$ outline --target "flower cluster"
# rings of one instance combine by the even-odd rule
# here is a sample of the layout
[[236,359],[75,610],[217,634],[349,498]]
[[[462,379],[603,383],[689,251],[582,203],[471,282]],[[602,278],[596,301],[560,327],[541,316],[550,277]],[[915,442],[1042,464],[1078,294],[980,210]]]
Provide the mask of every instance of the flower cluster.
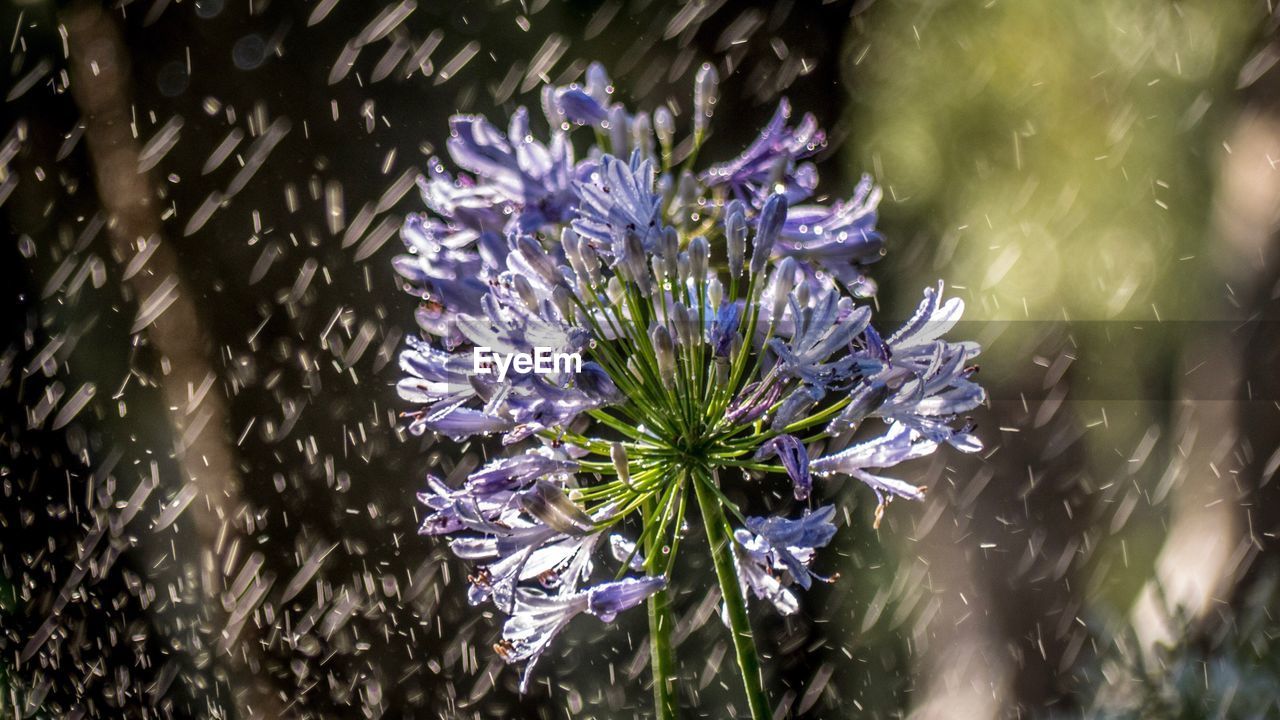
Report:
[[[798,610],[794,588],[811,586],[815,554],[835,535],[834,506],[811,507],[815,478],[845,474],[866,483],[877,498],[876,523],[891,498],[921,499],[925,489],[883,473],[948,444],[965,453],[982,448],[962,416],[984,402],[984,391],[972,381],[977,345],[943,339],[962,313],[962,302],[930,287],[912,319],[887,336],[873,326],[867,298],[875,289],[865,269],[882,255],[883,241],[875,227],[880,191],[865,177],[847,200],[822,205],[813,199],[819,176],[809,160],[825,143],[812,115],[793,123],[785,100],[755,142],[737,157],[699,172],[693,169],[717,100],[717,76],[708,65],[697,74],[690,133],[678,142],[675,115],[667,108],[634,113],[613,99],[613,87],[601,66],[591,66],[582,85],[543,88],[542,106],[550,131],[539,140],[523,107],[515,112],[505,133],[477,115],[454,116],[447,148],[457,176],[436,159],[420,186],[429,213],[408,218],[401,233],[410,252],[395,259],[395,268],[422,302],[416,318],[422,332],[401,355],[400,395],[416,407],[407,415],[412,433],[435,432],[456,440],[498,434],[505,449],[454,489],[432,477],[421,499],[429,510],[421,532],[447,537],[454,554],[475,564],[469,578],[471,603],[491,603],[509,616],[496,650],[509,661],[527,661],[522,689],[538,657],[570,619],[585,613],[608,623],[619,612],[647,601],[661,605],[693,497],[707,534],[737,644],[743,596],[754,595],[787,614]],[[580,368],[495,375],[474,372],[472,348],[525,352],[546,348],[587,358]],[[749,516],[724,491],[735,478],[788,477],[800,516]],[[608,579],[595,579],[600,553],[617,562]]]

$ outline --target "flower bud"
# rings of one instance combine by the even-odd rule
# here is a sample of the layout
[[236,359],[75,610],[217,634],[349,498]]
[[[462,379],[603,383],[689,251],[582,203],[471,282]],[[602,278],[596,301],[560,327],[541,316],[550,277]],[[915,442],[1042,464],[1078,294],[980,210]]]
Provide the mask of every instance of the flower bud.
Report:
[[700,184],[692,173],[686,170],[680,175],[673,201],[673,214],[679,210],[684,210],[686,214],[690,208],[695,207],[701,192]]
[[662,379],[670,380],[675,378],[675,362],[674,347],[671,336],[665,327],[661,325],[654,325],[650,331],[650,338],[653,346],[658,367]]
[[822,393],[814,388],[802,385],[798,387],[785,397],[781,405],[776,412],[770,427],[775,430],[781,430],[799,419],[801,415],[821,399]]
[[543,86],[540,93],[541,105],[543,111],[548,120],[549,125],[554,128],[561,126],[566,122],[562,109],[557,97],[558,93],[555,86],[549,84]]
[[578,234],[571,227],[567,226],[561,231],[560,242],[566,258],[575,272],[578,272],[578,267],[581,263],[581,258],[578,252]]
[[713,276],[708,280],[706,293],[707,303],[706,311],[708,314],[717,312],[720,307],[724,295],[723,286],[718,277]]
[[[732,346],[738,335],[737,329],[740,321],[743,305],[736,302],[730,302],[717,306],[714,310],[714,315],[709,327],[708,341],[712,344],[713,354],[717,357],[728,357]],[[708,294],[710,297],[712,288],[708,288]],[[717,281],[716,287],[720,287]]]
[[577,251],[587,276],[593,285],[600,285],[603,281],[603,277],[601,273],[601,263],[598,255],[587,239],[579,236],[577,244]]
[[795,297],[798,305],[803,308],[808,308],[810,299],[811,289],[809,283],[800,283],[795,289]]
[[704,236],[695,236],[689,244],[688,252],[690,260],[690,278],[693,283],[700,284],[705,282],[707,274],[709,255],[709,244]]
[[584,91],[574,88],[569,88],[559,92],[556,98],[561,114],[570,121],[582,125],[597,125],[607,118],[607,111],[597,101]]
[[544,480],[538,480],[533,487],[517,495],[517,501],[522,509],[554,530],[568,535],[582,535],[593,529],[593,520],[570,499],[564,490]]
[[665,265],[662,257],[655,255],[650,258],[652,273],[654,278],[659,287],[663,286],[666,281]]
[[717,385],[722,386],[728,385],[730,369],[730,364],[727,356],[723,357],[717,357],[715,361],[715,375]]
[[780,322],[794,283],[796,264],[793,258],[788,256],[779,263],[774,273],[774,292],[771,320],[774,324]]
[[718,97],[718,87],[719,79],[718,74],[712,65],[705,62],[699,69],[695,79],[694,100],[694,129],[696,137],[701,137],[705,132],[707,126],[713,114]]
[[691,263],[688,251],[679,253],[676,264],[679,284],[682,289],[688,286],[689,281],[692,276],[691,269]]
[[665,106],[660,106],[654,111],[653,118],[654,130],[659,142],[663,149],[664,153],[669,153],[674,140],[675,131],[673,118],[669,109]]
[[621,282],[617,276],[610,277],[606,287],[606,295],[611,302],[615,305],[622,305],[625,297],[625,291]]
[[691,318],[690,313],[683,302],[676,301],[672,313],[672,323],[674,327],[676,335],[676,343],[682,345],[692,344],[693,340],[695,321]]
[[697,310],[693,308],[686,308],[688,319],[685,330],[688,342],[695,346],[699,345],[703,342],[702,329],[702,324],[699,319]]
[[616,103],[610,108],[608,116],[608,126],[610,141],[610,145],[613,154],[621,158],[626,158],[629,154],[628,142],[629,132],[627,116],[625,109],[621,103]]
[[745,207],[741,201],[735,199],[727,204],[725,211],[725,223],[726,247],[728,267],[731,277],[736,279],[741,277],[744,264],[747,234],[748,230],[747,225]]
[[619,613],[634,607],[645,601],[649,596],[664,589],[667,583],[664,576],[646,576],[603,583],[593,587],[587,592],[588,604],[587,611],[599,618],[602,622],[611,623]]
[[520,275],[512,274],[511,277],[513,288],[524,304],[532,311],[537,312],[539,305],[539,299],[527,277]]
[[536,239],[528,235],[521,235],[516,240],[516,249],[529,267],[537,273],[548,286],[554,286],[560,283],[564,277],[559,272],[554,260],[543,249]]
[[654,157],[653,134],[650,118],[647,113],[639,113],[634,116],[631,126],[632,147],[640,152],[643,159],[650,159]]
[[610,456],[619,478],[624,484],[630,485],[630,476],[628,458],[625,448],[620,442],[613,442],[610,447]]
[[565,255],[574,274],[579,291],[587,293],[591,284],[591,275],[579,250],[580,241],[575,232],[566,227],[562,235],[562,245]]
[[731,423],[737,425],[745,425],[753,422],[762,417],[765,413],[777,400],[780,394],[781,385],[777,383],[771,383],[761,392],[757,392],[760,387],[760,382],[754,382],[746,385],[726,410],[725,418]]
[[556,308],[563,319],[568,322],[572,323],[576,314],[572,294],[565,286],[558,286],[553,289],[551,299],[553,304]]
[[678,277],[679,236],[674,228],[667,226],[660,240],[660,252],[665,270],[665,277],[669,281]]
[[600,62],[593,62],[588,67],[585,74],[585,92],[602,104],[606,103],[613,89],[606,70]]
[[757,228],[751,261],[751,273],[756,276],[763,270],[779,234],[787,212],[787,201],[784,195],[774,194],[766,201],[762,210]]
[[651,284],[645,259],[645,255],[642,241],[636,233],[628,232],[624,241],[625,254],[618,265],[628,281],[636,285],[642,295],[649,297]]

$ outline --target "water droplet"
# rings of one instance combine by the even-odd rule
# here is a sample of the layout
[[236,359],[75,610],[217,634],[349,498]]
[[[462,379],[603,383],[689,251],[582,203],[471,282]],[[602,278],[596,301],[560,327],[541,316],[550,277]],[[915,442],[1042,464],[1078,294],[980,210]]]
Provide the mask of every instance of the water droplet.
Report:
[[242,70],[252,70],[258,68],[265,62],[267,54],[267,44],[264,38],[257,34],[249,34],[237,41],[232,48],[232,59],[236,67]]
[[174,61],[164,65],[157,74],[157,85],[161,94],[166,97],[173,98],[183,93],[188,87],[190,78],[185,61]]

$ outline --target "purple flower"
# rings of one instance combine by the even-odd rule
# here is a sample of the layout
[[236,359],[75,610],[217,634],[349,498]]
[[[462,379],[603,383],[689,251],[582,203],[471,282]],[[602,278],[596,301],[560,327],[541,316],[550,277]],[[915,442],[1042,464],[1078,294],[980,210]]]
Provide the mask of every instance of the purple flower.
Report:
[[789,392],[782,400],[773,414],[770,424],[771,429],[779,431],[785,430],[796,421],[801,419],[818,403],[826,397],[827,391],[821,387],[805,384],[801,384]]
[[841,474],[853,476],[871,487],[877,499],[876,527],[888,501],[896,496],[914,500],[923,500],[925,488],[913,485],[897,479],[875,474],[869,471],[891,467],[910,460],[928,456],[937,449],[937,443],[925,437],[904,423],[892,423],[885,434],[868,441],[856,444],[840,452],[813,460],[810,464],[810,470],[820,476]]
[[552,93],[557,110],[556,114],[572,122],[596,126],[603,124],[608,118],[610,110],[610,96],[612,92],[612,83],[602,65],[596,61],[588,66],[584,85],[572,84],[568,86],[554,89]]
[[707,339],[713,350],[715,357],[727,358],[736,341],[741,337],[737,334],[737,329],[742,313],[742,302],[724,302],[719,307],[710,317],[710,321]]
[[788,127],[787,122],[791,114],[790,102],[783,98],[770,122],[751,145],[734,160],[714,166],[699,178],[710,188],[726,186],[736,198],[759,205],[779,187],[790,202],[798,202],[810,196],[817,184],[816,172],[811,165],[796,162],[815,154],[825,144],[825,137],[812,114],[805,114],[796,127]]
[[935,340],[939,339],[953,328],[963,314],[964,304],[961,299],[955,298],[942,302],[944,284],[939,282],[936,289],[927,287],[924,292],[924,298],[911,317],[901,328],[888,338],[887,343],[899,353],[931,344]]
[[754,457],[759,460],[764,460],[777,455],[793,484],[794,499],[802,501],[808,499],[812,490],[812,481],[809,468],[809,458],[804,446],[799,439],[791,435],[780,435],[764,443]]
[[[410,430],[416,434],[431,429],[456,439],[479,433],[506,432],[506,442],[514,443],[542,430],[566,424],[581,413],[618,402],[623,397],[606,373],[596,363],[584,362],[578,372],[558,371],[550,374],[512,370],[500,378],[496,373],[475,374],[475,358],[469,348],[453,353],[435,349],[428,344],[414,339],[401,357],[402,367],[408,375],[399,385],[400,395],[408,401],[428,405],[427,409],[413,414]],[[531,353],[540,347],[551,352],[573,353],[584,349],[590,335],[555,299],[557,265],[552,257],[526,236],[515,236],[504,264],[509,268],[493,277],[479,301],[480,313],[458,313],[450,317],[448,333],[455,345],[465,343],[500,353]]]
[[782,386],[773,382],[764,387],[759,381],[746,386],[726,409],[725,416],[727,422],[732,425],[746,425],[752,423],[761,418],[778,399],[781,393]]
[[985,390],[970,379],[977,370],[970,362],[978,355],[978,345],[969,342],[953,343],[941,340],[941,336],[953,328],[963,312],[963,301],[956,297],[941,303],[942,283],[935,289],[926,289],[923,301],[911,319],[881,345],[874,345],[873,359],[865,368],[879,367],[875,372],[866,371],[869,379],[853,393],[853,400],[831,424],[832,429],[846,429],[871,416],[907,425],[934,442],[947,443],[964,452],[979,452],[983,446],[967,424],[958,429],[952,426],[957,417],[978,407],[986,400]]
[[974,368],[963,365],[968,356],[964,349],[940,342],[935,347],[934,360],[928,367],[908,379],[895,391],[889,394],[873,414],[878,417],[908,425],[935,442],[945,442],[964,452],[972,453],[982,450],[982,444],[972,433],[972,426],[966,422],[958,429],[951,424],[959,414],[971,411],[985,402],[985,390],[970,380]]
[[603,583],[588,590],[588,611],[605,622],[612,622],[620,612],[636,606],[655,592],[665,587],[666,581],[661,577],[647,577],[643,578],[629,578],[619,581]]
[[610,549],[612,557],[618,562],[625,565],[633,571],[643,571],[645,564],[645,557],[639,550],[635,542],[619,534],[612,534],[610,538]]
[[527,110],[519,107],[512,117],[508,133],[504,135],[481,116],[455,116],[451,121],[451,137],[448,143],[449,154],[458,166],[475,174],[479,181],[464,194],[466,204],[483,206],[506,205],[513,210],[516,230],[531,232],[551,223],[562,222],[568,218],[574,203],[572,185],[576,171],[572,147],[564,133],[554,132],[549,146],[532,139]]
[[575,88],[567,88],[558,92],[556,96],[556,102],[560,111],[569,121],[586,125],[597,126],[603,123],[608,117],[608,111],[602,104],[582,90]]
[[826,581],[824,577],[816,575],[809,569],[818,548],[827,545],[835,534],[835,527],[831,521],[835,512],[835,506],[825,506],[794,520],[780,517],[751,517],[746,519],[747,529],[739,529],[734,532],[736,566],[744,591],[749,590],[759,598],[770,601],[782,614],[792,614],[799,608],[794,594],[787,588],[794,583],[808,590],[814,578]]
[[848,352],[849,347],[870,321],[870,308],[854,308],[851,299],[831,290],[824,290],[813,302],[812,306],[803,306],[796,292],[791,293],[788,302],[793,328],[789,340],[776,338],[770,342],[770,346],[778,356],[780,369],[784,376],[796,378],[808,385],[824,390],[849,380],[854,370],[860,367],[858,356]]
[[881,197],[881,190],[873,185],[870,177],[864,176],[848,202],[837,202],[831,206],[815,205],[802,205],[792,208],[782,229],[780,238],[774,248],[774,253],[781,257],[792,256],[814,270],[824,270],[841,282],[850,286],[866,282],[862,270],[864,266],[880,259],[884,245],[883,238],[875,229],[877,217],[876,209]]
[[451,490],[437,477],[429,474],[427,478],[429,492],[418,493],[418,499],[432,511],[420,525],[419,533],[426,535],[448,535],[464,531],[475,532],[487,532],[499,526],[494,524],[512,510],[513,494],[509,492],[479,496],[468,490]]
[[621,258],[626,254],[625,243],[629,236],[638,237],[645,251],[651,251],[663,230],[659,210],[661,198],[654,190],[654,169],[650,161],[642,161],[636,153],[628,164],[610,155],[603,156],[598,166],[584,179],[574,184],[579,198],[578,214],[571,227],[582,237],[590,241],[597,251],[605,250],[615,258]]
[[454,323],[460,315],[478,315],[489,283],[506,268],[510,245],[503,237],[510,231],[535,232],[550,224],[567,221],[575,203],[572,183],[578,171],[571,145],[563,133],[554,132],[549,146],[532,139],[526,110],[519,108],[512,118],[508,135],[504,135],[481,116],[457,116],[451,120],[452,135],[447,145],[454,163],[475,175],[453,178],[433,158],[430,176],[419,181],[425,204],[438,216],[412,215],[407,218],[400,234],[411,254],[396,257],[393,265],[424,301],[418,313],[419,326],[429,334],[443,338],[449,348],[463,342]]
[[773,194],[764,202],[756,229],[750,266],[750,270],[753,275],[760,275],[771,258],[773,249],[785,220],[788,210],[788,202],[785,196],[780,194]]
[[488,494],[498,491],[509,491],[517,489],[532,481],[552,474],[571,473],[578,469],[579,464],[573,460],[550,457],[549,453],[531,452],[492,461],[468,477],[467,486],[475,494]]
[[[412,406],[403,413],[410,433],[434,432],[458,441],[496,433],[510,450],[473,469],[454,488],[429,475],[421,533],[443,537],[468,566],[468,599],[509,615],[496,651],[509,661],[526,661],[520,688],[527,689],[536,662],[573,617],[586,613],[607,621],[666,588],[666,575],[601,581],[595,564],[601,552],[611,553],[617,574],[671,567],[692,510],[708,529],[724,527],[729,517],[746,518],[731,542],[710,546],[721,581],[733,564],[742,590],[790,614],[800,607],[795,588],[811,587],[815,554],[833,538],[833,506],[790,518],[737,507],[738,493],[721,491],[748,467],[788,475],[796,501],[810,500],[814,475],[849,474],[870,486],[878,499],[877,525],[889,498],[922,498],[923,489],[880,473],[949,444],[966,452],[981,449],[966,414],[986,399],[973,379],[976,344],[944,340],[964,308],[931,288],[912,319],[886,339],[872,326],[866,266],[879,258],[883,242],[875,227],[880,192],[867,177],[844,202],[813,203],[818,173],[807,161],[825,142],[810,114],[792,126],[786,100],[756,141],[736,158],[698,173],[691,158],[697,158],[719,97],[718,75],[710,65],[698,70],[691,112],[678,117],[667,107],[633,113],[617,101],[604,67],[592,63],[581,84],[542,88],[548,132],[534,127],[525,109],[516,109],[504,134],[479,115],[453,117],[447,149],[456,174],[435,159],[420,185],[427,213],[408,217],[401,232],[408,251],[392,261],[407,290],[420,299],[419,328],[400,355],[399,395]],[[736,606],[726,616],[740,639],[750,632],[732,582],[721,591]],[[529,361],[545,352],[575,356],[564,365],[540,366]],[[663,554],[645,559],[623,523]],[[584,158],[575,160],[571,133],[581,133]],[[883,433],[847,446],[870,425]],[[766,513],[773,498],[745,494]],[[669,600],[654,601],[655,618]]]
[[572,502],[561,488],[547,481],[539,481],[531,489],[505,495],[512,502],[497,518],[480,523],[467,525],[466,529],[479,534],[453,538],[451,548],[458,557],[484,563],[470,579],[469,602],[477,605],[491,598],[499,608],[510,609],[516,587],[522,581],[536,581],[546,588],[565,587],[570,593],[592,570],[591,556],[602,535],[594,524],[612,512],[612,507],[601,508],[597,518],[589,517]]
[[417,314],[419,327],[430,335],[442,338],[449,347],[455,346],[463,340],[451,320],[459,314],[479,312],[487,287],[486,278],[497,272],[505,260],[506,248],[499,235],[479,224],[471,226],[462,223],[465,217],[454,224],[447,224],[422,215],[410,215],[402,227],[402,236],[411,253],[398,256],[393,260],[393,267],[410,285],[423,302]]
[[603,622],[612,622],[618,613],[635,606],[665,587],[666,581],[660,577],[645,577],[606,582],[578,593],[551,595],[534,590],[521,590],[517,593],[513,612],[503,628],[502,639],[494,648],[508,663],[527,662],[520,684],[521,693],[527,691],[535,665],[552,641],[571,620],[584,612],[595,616]]
[[573,376],[572,386],[559,385],[542,376],[532,377],[514,389],[506,398],[506,404],[517,426],[516,430],[503,440],[508,444],[519,441],[538,431],[567,425],[580,414],[619,402],[623,397],[603,370],[595,363],[585,363],[582,372]]
[[437,349],[419,339],[411,337],[408,341],[409,348],[400,355],[400,368],[407,375],[396,385],[401,398],[407,401],[420,404],[440,403],[447,405],[465,400],[473,394],[473,389],[466,383],[470,366],[463,357]]
[[412,419],[408,429],[415,434],[419,434],[428,429],[457,441],[477,435],[483,435],[508,431],[516,424],[509,419],[453,404],[438,410],[425,411],[409,414]]

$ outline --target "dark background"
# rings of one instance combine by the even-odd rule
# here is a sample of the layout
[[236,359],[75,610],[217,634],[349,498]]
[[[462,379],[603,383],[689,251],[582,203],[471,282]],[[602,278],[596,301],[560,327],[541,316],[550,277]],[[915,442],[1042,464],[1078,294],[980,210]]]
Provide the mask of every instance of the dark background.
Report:
[[[914,469],[931,494],[924,506],[895,505],[878,534],[869,528],[870,499],[849,483],[822,488],[850,521],[818,563],[841,578],[806,595],[799,616],[755,613],[772,698],[782,711],[817,717],[912,717],[1261,716],[1280,711],[1273,668],[1277,436],[1275,223],[1280,214],[1274,27],[1264,4],[1104,0],[1069,5],[1051,2],[474,2],[404,3],[160,0],[120,4],[8,2],[0,13],[0,40],[10,44],[0,200],[10,239],[0,250],[6,336],[0,342],[0,683],[5,714],[40,717],[646,717],[650,706],[643,617],[623,616],[614,628],[580,621],[558,641],[527,697],[490,648],[501,620],[465,604],[461,566],[417,532],[416,493],[427,471],[459,477],[480,461],[480,448],[409,437],[399,429],[395,355],[415,310],[390,269],[400,218],[421,208],[411,181],[437,151],[453,112],[485,112],[498,126],[518,103],[537,108],[540,81],[567,82],[600,59],[632,106],[689,105],[695,68],[713,61],[724,78],[707,159],[728,159],[753,138],[781,94],[817,116],[832,142],[818,158],[824,194],[847,195],[865,170],[886,188],[881,221],[891,252],[874,270],[884,315],[902,318],[938,276],[970,305],[958,335],[981,339],[992,404],[978,419],[990,449],[977,459],[948,454]],[[710,718],[743,712],[724,634],[693,561],[676,587],[683,703]]]

